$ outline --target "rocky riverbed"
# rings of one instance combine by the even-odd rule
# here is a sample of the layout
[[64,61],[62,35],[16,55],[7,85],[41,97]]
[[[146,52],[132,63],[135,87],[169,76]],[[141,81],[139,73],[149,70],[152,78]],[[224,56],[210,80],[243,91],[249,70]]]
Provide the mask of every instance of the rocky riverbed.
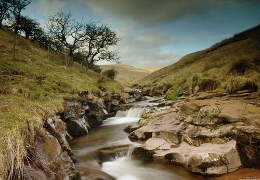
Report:
[[258,96],[246,91],[242,91],[235,95],[223,94],[214,92],[208,93],[198,93],[196,96],[190,97],[174,102],[173,105],[161,108],[157,108],[142,117],[137,124],[129,126],[124,130],[130,133],[128,137],[132,140],[141,140],[145,142],[144,145],[135,149],[133,154],[140,157],[145,157],[152,160],[170,163],[180,164],[190,171],[204,175],[219,175],[235,171],[242,167],[251,168],[260,168],[260,102]]
[[[143,141],[140,146],[133,149],[133,157],[167,163],[177,164],[181,165],[191,172],[203,175],[221,175],[246,168],[253,172],[254,176],[260,177],[260,157],[260,102],[258,96],[245,91],[240,92],[235,95],[223,94],[213,92],[205,93],[198,93],[196,96],[184,98],[180,100],[172,102],[160,100],[160,107],[153,108],[149,113],[144,114],[137,124],[131,125],[125,128],[125,131],[129,132],[129,138],[133,141]],[[102,124],[104,119],[115,114],[122,102],[119,97],[115,96],[107,101],[105,98],[98,98],[93,95],[89,94],[88,95],[77,99],[69,99],[64,102],[64,111],[59,113],[54,117],[46,119],[43,128],[39,128],[34,131],[36,133],[34,141],[31,145],[29,156],[25,163],[24,174],[25,172],[25,179],[65,179],[80,179],[80,175],[75,168],[75,159],[71,149],[67,140],[73,136],[86,135],[93,128]]]
[[129,94],[128,99],[124,99],[119,95],[116,94],[108,97],[105,92],[101,95],[95,95],[87,91],[80,93],[78,98],[70,99],[65,99],[63,106],[63,110],[61,112],[57,112],[56,116],[46,118],[42,127],[33,127],[29,126],[32,136],[31,142],[27,145],[28,157],[24,160],[23,175],[24,179],[39,179],[43,180],[58,179],[71,179],[75,180],[80,179],[80,175],[75,168],[75,164],[76,160],[70,147],[68,141],[76,136],[80,136],[87,135],[91,129],[102,125],[104,120],[108,117],[114,116],[119,109],[119,105],[123,103],[144,99],[139,93],[128,91],[124,92]]

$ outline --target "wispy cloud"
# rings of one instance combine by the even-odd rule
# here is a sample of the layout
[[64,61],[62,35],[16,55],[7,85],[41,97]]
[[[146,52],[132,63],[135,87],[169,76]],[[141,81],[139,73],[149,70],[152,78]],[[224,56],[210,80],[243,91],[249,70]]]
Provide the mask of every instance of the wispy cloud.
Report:
[[38,11],[39,11],[46,16],[52,13],[54,13],[60,10],[61,10],[67,6],[68,6],[69,2],[68,1],[60,0],[40,0],[38,1],[32,1],[32,6],[34,6],[35,10]]

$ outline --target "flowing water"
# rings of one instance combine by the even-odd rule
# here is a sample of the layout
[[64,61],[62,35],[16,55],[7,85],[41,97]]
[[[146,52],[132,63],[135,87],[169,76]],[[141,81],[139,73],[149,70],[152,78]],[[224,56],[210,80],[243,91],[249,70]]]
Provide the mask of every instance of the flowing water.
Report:
[[141,145],[137,143],[131,142],[128,138],[128,134],[123,131],[124,128],[130,124],[137,123],[142,113],[147,112],[147,109],[143,108],[133,108],[126,112],[118,112],[116,117],[105,120],[103,125],[90,131],[88,135],[73,139],[70,143],[72,149],[77,160],[76,168],[82,175],[82,180],[88,180],[103,179],[108,180],[114,178],[118,180],[197,180],[206,179],[206,178],[189,172],[181,166],[175,165],[165,164],[147,161],[143,161],[131,158],[129,154],[121,157],[119,156],[101,164],[96,157],[99,149],[101,149],[125,145],[134,146]]

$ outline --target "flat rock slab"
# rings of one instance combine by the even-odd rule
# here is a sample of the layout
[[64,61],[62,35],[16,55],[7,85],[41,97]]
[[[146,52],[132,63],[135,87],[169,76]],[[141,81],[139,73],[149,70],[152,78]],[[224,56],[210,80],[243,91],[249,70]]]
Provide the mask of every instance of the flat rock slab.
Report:
[[205,143],[198,147],[192,146],[186,143],[187,142],[182,142],[178,147],[165,150],[156,149],[156,144],[159,148],[168,142],[154,138],[148,142],[144,148],[145,149],[150,150],[154,148],[154,159],[161,161],[169,161],[175,163],[181,164],[185,167],[192,172],[196,173],[205,174],[205,175],[210,174],[222,174],[232,172],[238,169],[242,165],[240,161],[239,155],[236,149],[236,141],[232,140],[224,144],[217,144]]
[[131,131],[129,138],[146,141],[145,146],[142,147],[145,152],[149,151],[153,158],[158,161],[177,163],[182,165],[192,172],[208,175],[214,174],[216,175],[228,173],[237,170],[240,166],[247,167],[259,167],[260,137],[260,109],[256,102],[259,99],[254,99],[254,103],[250,103],[252,99],[246,100],[244,98],[232,98],[225,94],[212,94],[204,93],[198,96],[179,101],[167,109],[159,108],[153,111],[153,116],[143,117],[139,122],[135,130]]
[[171,145],[171,144],[168,143],[168,142],[163,139],[159,138],[151,138],[147,140],[145,144],[145,149],[149,150],[153,150],[157,149],[166,150],[170,149]]

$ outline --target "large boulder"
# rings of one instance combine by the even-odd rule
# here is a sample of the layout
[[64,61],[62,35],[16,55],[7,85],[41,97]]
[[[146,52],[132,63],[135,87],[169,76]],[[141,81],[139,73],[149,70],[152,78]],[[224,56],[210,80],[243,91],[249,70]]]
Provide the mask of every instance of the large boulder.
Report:
[[64,104],[64,110],[62,114],[61,115],[62,121],[66,122],[68,131],[72,136],[76,136],[88,134],[89,129],[92,128],[99,126],[102,124],[104,119],[106,119],[107,115],[108,115],[106,110],[105,110],[103,105],[103,101],[99,100],[95,102],[90,101],[85,99],[70,99],[72,100],[67,100]]
[[89,125],[86,120],[84,116],[80,118],[75,120],[71,120],[67,121],[67,128],[70,135],[75,136],[85,135],[88,134],[89,129]]
[[[198,147],[192,146],[185,142],[180,143],[182,144],[177,145],[173,143],[170,143],[163,139],[159,138],[149,138],[146,142],[142,148],[148,153],[153,154],[153,159],[156,161],[167,162],[174,163],[182,165],[192,172],[201,174],[206,175],[218,175],[235,171],[242,166],[236,147],[236,142],[232,140],[224,144],[219,144],[205,143]],[[136,148],[140,150],[140,147]]]
[[103,120],[107,118],[108,114],[106,110],[105,110],[103,106],[102,106],[98,103],[88,102],[84,102],[84,107],[86,120],[90,128],[93,128],[101,125],[102,123],[103,125]]

